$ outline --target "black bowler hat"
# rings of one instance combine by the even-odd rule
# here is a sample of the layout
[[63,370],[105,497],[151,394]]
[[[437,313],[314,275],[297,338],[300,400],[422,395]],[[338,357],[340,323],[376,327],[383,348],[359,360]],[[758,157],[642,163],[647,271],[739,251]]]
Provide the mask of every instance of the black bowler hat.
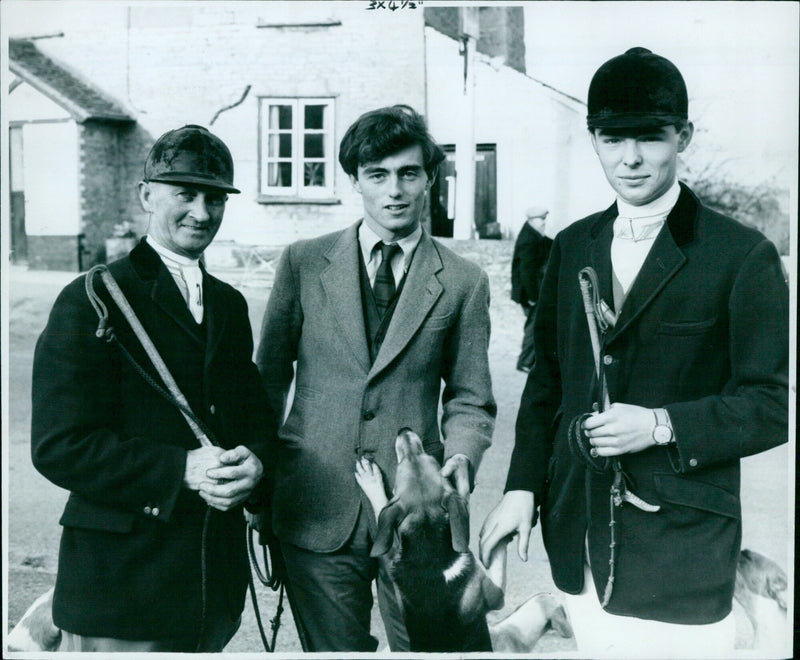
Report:
[[156,141],[149,153],[144,165],[144,180],[175,184],[194,184],[219,189],[232,193],[240,193],[233,185],[233,161],[229,150],[221,140],[202,126],[194,125],[186,125],[180,128],[167,132]]
[[596,72],[589,86],[587,124],[589,129],[600,128],[630,128],[664,126],[688,119],[688,97],[685,83],[679,71],[672,62],[641,47],[635,47],[604,63]]

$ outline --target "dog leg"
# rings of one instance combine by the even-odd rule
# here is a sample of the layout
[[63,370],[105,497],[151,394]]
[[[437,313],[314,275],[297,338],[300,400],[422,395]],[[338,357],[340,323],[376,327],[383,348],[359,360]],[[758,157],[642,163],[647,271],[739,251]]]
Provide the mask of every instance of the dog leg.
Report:
[[364,457],[356,462],[355,475],[356,480],[359,486],[366,495],[372,506],[376,520],[378,519],[380,513],[388,502],[383,479],[380,469],[375,463]]
[[507,543],[499,543],[493,550],[489,558],[488,564],[486,571],[492,582],[504,592],[506,588],[506,572],[507,550]]
[[489,627],[494,652],[532,653],[541,636],[551,627],[561,636],[566,638],[574,636],[570,624],[563,606],[550,593],[539,593],[530,598],[504,619]]

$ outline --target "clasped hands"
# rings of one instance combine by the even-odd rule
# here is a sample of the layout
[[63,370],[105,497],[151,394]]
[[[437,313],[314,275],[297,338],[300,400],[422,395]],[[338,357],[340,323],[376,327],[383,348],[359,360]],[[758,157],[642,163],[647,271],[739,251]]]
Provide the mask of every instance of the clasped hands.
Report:
[[227,511],[246,500],[260,480],[263,473],[263,467],[259,458],[247,447],[240,445],[233,449],[226,450],[219,447],[203,447],[188,451],[184,477],[184,486],[197,492],[208,505],[221,511]]

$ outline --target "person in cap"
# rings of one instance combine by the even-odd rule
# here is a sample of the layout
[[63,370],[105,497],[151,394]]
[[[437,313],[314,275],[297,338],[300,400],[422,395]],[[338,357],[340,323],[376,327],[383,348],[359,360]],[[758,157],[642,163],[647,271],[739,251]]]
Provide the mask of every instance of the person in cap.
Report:
[[[308,651],[372,652],[378,641],[370,632],[373,582],[377,580],[377,597],[391,651],[408,651],[409,642],[395,590],[384,565],[370,555],[377,528],[372,508],[354,478],[356,462],[366,458],[381,470],[387,484],[394,484],[397,459],[395,440],[399,429],[410,427],[423,439],[425,449],[443,464],[442,473],[467,498],[483,453],[490,443],[496,411],[488,363],[489,321],[489,279],[484,271],[430,238],[420,225],[428,193],[444,154],[429,133],[422,117],[407,105],[397,105],[366,112],[349,127],[341,142],[338,160],[363,202],[363,217],[346,229],[290,245],[283,251],[265,313],[257,362],[276,414],[282,415],[294,377],[294,397],[279,436],[271,519],[285,558],[291,602]],[[490,650],[488,630],[483,631],[484,646],[474,651]],[[438,409],[441,399],[443,411],[440,430]]]
[[542,279],[552,243],[552,239],[545,235],[548,210],[542,207],[530,207],[526,212],[526,220],[516,239],[511,264],[511,299],[521,305],[526,317],[523,333],[522,348],[515,367],[520,371],[528,373],[533,365],[534,356],[533,335],[533,323]]
[[[518,533],[518,553],[525,560],[531,528],[539,517],[554,582],[564,594],[581,652],[640,657],[656,653],[671,657],[729,655],[735,641],[732,601],[741,538],[740,459],[787,442],[788,290],[776,248],[762,234],[706,207],[676,175],[678,155],[689,145],[693,132],[684,80],[672,62],[643,48],[635,48],[601,65],[589,87],[587,121],[592,143],[617,200],[608,208],[572,224],[556,236],[542,287],[535,325],[535,364],[523,392],[516,424],[516,438],[503,497],[481,530],[481,556],[485,559],[500,545]],[[590,327],[596,328],[597,348],[590,342]],[[580,271],[588,296],[581,295]]]
[[272,439],[277,427],[252,359],[253,343],[245,299],[236,290],[206,272],[201,257],[220,227],[228,194],[240,192],[233,186],[233,162],[225,143],[204,128],[190,124],[160,136],[149,153],[137,191],[149,219],[147,234],[129,254],[108,267],[192,410],[217,445],[201,447],[178,408],[153,386],[166,388],[125,317],[97,277],[93,286],[108,310],[108,324],[119,342],[97,337],[98,319],[81,276],[60,292],[36,346],[33,363],[31,452],[35,469],[70,494],[60,522],[63,527],[53,605],[53,622],[62,630],[61,651],[221,651],[239,627],[249,572],[242,504],[258,505]]

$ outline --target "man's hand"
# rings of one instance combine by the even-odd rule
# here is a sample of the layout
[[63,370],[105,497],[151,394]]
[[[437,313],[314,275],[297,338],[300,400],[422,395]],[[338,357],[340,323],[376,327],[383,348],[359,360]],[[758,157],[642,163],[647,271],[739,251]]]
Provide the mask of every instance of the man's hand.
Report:
[[469,459],[464,454],[453,454],[445,463],[440,472],[443,477],[451,481],[459,495],[467,501],[470,494],[470,481],[469,477],[470,463]]
[[199,491],[202,483],[208,481],[206,474],[207,470],[220,466],[219,456],[225,451],[219,447],[210,446],[188,451],[185,466],[185,472],[183,480],[183,485],[190,490]]
[[584,431],[592,447],[592,455],[607,457],[642,451],[654,445],[653,432],[655,421],[653,410],[648,408],[622,403],[613,403],[606,411],[592,415],[585,420],[583,426]]
[[497,544],[507,544],[515,533],[519,534],[518,543],[518,553],[522,561],[527,561],[527,553],[534,511],[534,497],[531,491],[516,490],[507,492],[499,503],[489,515],[483,525],[479,537],[479,550],[480,558],[484,566],[491,566]]
[[256,455],[248,448],[241,445],[233,449],[224,451],[219,456],[219,466],[209,469],[206,474],[207,478],[199,490],[199,494],[209,505],[222,511],[226,511],[231,509],[247,499],[261,478],[263,471],[262,463]]

